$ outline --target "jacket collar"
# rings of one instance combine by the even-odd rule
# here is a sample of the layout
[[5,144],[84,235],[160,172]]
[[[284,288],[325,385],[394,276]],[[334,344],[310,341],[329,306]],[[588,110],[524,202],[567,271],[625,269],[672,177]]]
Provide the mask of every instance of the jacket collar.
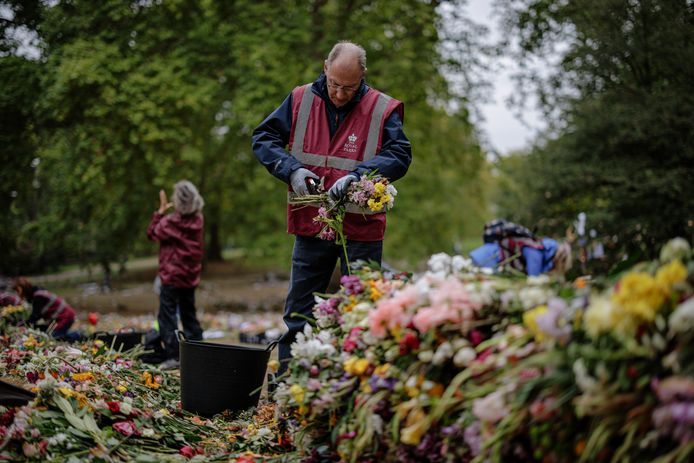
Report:
[[[327,79],[324,73],[321,73],[317,79],[312,83],[312,89],[313,93],[319,96],[329,105],[333,108],[337,109],[329,98],[327,86]],[[338,109],[342,110],[344,109],[348,110],[353,108],[369,90],[369,88],[366,84],[364,79],[362,79],[358,90],[350,102]]]

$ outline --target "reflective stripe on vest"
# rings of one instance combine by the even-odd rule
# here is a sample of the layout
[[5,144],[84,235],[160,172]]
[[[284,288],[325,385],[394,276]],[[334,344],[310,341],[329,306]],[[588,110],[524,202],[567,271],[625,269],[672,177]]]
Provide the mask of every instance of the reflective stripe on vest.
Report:
[[[348,171],[354,170],[357,165],[375,157],[382,126],[384,114],[391,97],[381,93],[372,113],[369,128],[367,139],[362,160],[357,160],[327,155],[309,153],[303,152],[304,141],[309,118],[315,96],[311,89],[312,84],[306,84],[304,90],[298,112],[291,153],[294,157],[305,165],[317,167],[328,167]],[[368,209],[363,209],[349,202],[346,206],[346,212],[368,215],[377,214],[382,212],[374,212]],[[290,192],[288,196],[288,201],[293,198],[294,193]]]
[[[351,203],[346,203],[345,208],[346,212],[357,214],[367,215],[371,215],[381,213],[385,211],[378,211],[374,212],[369,209],[363,209],[355,204]],[[290,201],[297,197],[296,193],[292,192],[288,192],[287,200]],[[310,203],[304,204],[306,206],[316,207],[320,207],[323,205],[319,202],[314,203]]]
[[35,291],[34,297],[41,296],[48,299],[48,302],[44,306],[41,311],[41,316],[44,318],[50,317],[51,319],[55,319],[65,310],[67,305],[65,301],[61,299],[59,304],[56,309],[54,306],[58,297],[53,294],[43,290]]

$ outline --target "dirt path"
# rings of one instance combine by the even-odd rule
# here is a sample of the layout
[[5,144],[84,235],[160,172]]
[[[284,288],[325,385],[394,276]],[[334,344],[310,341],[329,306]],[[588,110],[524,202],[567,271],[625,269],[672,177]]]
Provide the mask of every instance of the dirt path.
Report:
[[[100,275],[92,274],[93,280],[89,282],[88,273],[83,270],[71,270],[52,275],[36,277],[32,280],[63,296],[80,312],[93,311],[102,313],[117,312],[126,315],[131,314],[156,313],[158,306],[158,296],[154,293],[153,282],[157,272],[157,264],[156,259],[139,260],[134,266],[129,265],[127,273],[114,280],[111,291],[103,292],[100,287]],[[281,314],[288,287],[287,276],[272,271],[247,269],[232,261],[206,264],[196,296],[196,304],[199,310],[210,311],[224,310],[236,312],[251,311],[276,311]]]

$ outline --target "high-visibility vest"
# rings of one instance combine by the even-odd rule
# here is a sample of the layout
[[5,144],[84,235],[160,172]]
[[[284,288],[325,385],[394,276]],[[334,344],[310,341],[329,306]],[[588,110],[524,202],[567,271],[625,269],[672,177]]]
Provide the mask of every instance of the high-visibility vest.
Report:
[[[395,109],[403,119],[403,103],[371,88],[363,95],[338,128],[331,140],[324,100],[312,92],[311,83],[294,89],[292,93],[293,106],[292,127],[289,143],[289,152],[308,169],[325,179],[324,184],[326,191],[340,178],[355,169],[357,165],[373,158],[381,150],[383,127],[385,122]],[[386,226],[386,213],[374,213],[348,203],[346,208],[347,212],[343,224],[343,231],[348,239],[360,241],[379,241],[383,239]],[[318,207],[302,205],[299,206],[288,204],[288,233],[306,236],[317,236],[323,225],[312,220],[318,215]],[[288,200],[295,195],[289,186]]]
[[67,322],[69,320],[74,320],[75,316],[75,311],[64,299],[46,290],[36,290],[33,295],[33,299],[40,298],[48,300],[41,310],[41,318],[48,320],[58,320],[58,328],[62,327],[62,324]]

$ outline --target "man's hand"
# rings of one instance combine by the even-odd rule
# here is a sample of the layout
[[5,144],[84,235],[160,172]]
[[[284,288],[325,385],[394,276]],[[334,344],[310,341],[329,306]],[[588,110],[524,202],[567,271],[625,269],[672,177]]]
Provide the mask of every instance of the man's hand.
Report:
[[163,189],[159,191],[160,205],[158,212],[162,215],[166,213],[167,209],[173,206],[173,203],[169,202],[168,202],[166,193]]
[[329,196],[333,201],[337,201],[343,198],[347,192],[349,186],[353,181],[357,180],[356,174],[350,173],[338,179],[334,184],[329,190]]
[[309,170],[305,168],[299,168],[293,172],[290,176],[290,183],[293,191],[299,196],[304,196],[309,194],[308,187],[306,181],[309,177],[315,180],[319,180],[318,176]]

